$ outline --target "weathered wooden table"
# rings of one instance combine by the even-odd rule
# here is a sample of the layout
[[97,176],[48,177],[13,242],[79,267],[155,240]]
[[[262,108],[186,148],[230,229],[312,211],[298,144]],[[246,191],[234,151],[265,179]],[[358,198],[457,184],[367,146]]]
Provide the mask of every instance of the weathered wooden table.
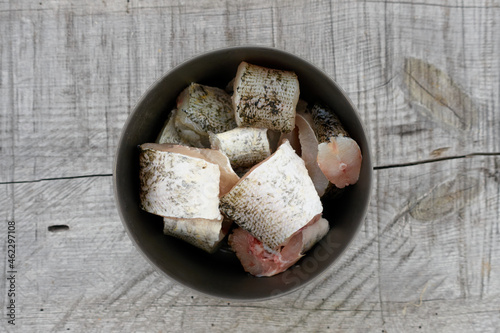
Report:
[[[133,332],[328,331],[335,332],[499,332],[500,326],[500,4],[497,0],[341,1],[251,1],[241,2],[202,0],[167,1],[149,0],[56,1],[0,0],[0,268],[1,331],[38,332]],[[274,46],[305,58],[332,76],[349,94],[367,128],[373,151],[375,183],[368,215],[358,235],[344,257],[321,278],[304,289],[278,299],[252,303],[226,302],[194,293],[158,274],[133,247],[118,217],[112,191],[112,163],[120,131],[135,102],[153,82],[172,67],[197,54],[222,47],[248,44]]]

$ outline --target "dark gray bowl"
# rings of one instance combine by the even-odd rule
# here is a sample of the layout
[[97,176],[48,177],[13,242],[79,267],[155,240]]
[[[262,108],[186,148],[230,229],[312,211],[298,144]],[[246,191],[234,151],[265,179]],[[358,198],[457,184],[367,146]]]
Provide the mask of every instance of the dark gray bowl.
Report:
[[[123,223],[131,239],[152,265],[171,279],[202,293],[226,299],[247,300],[267,299],[290,292],[307,284],[326,270],[337,260],[354,237],[365,216],[369,202],[372,180],[372,169],[369,145],[355,108],[343,91],[326,74],[309,63],[293,55],[276,49],[261,47],[235,47],[210,52],[191,59],[173,69],[151,86],[136,106],[124,126],[117,150],[113,174],[116,203]],[[363,158],[361,173],[357,184],[349,187],[338,197],[323,199],[324,217],[330,221],[331,229],[328,235],[312,249],[294,266],[285,272],[269,278],[258,278],[245,273],[237,258],[231,251],[222,249],[211,255],[174,238],[162,234],[162,218],[146,213],[140,209],[138,170],[138,145],[154,141],[170,111],[175,105],[176,97],[191,81],[224,88],[235,75],[238,64],[242,61],[278,69],[293,70],[299,77],[301,98],[309,102],[323,102],[334,109],[346,128],[361,147]]]

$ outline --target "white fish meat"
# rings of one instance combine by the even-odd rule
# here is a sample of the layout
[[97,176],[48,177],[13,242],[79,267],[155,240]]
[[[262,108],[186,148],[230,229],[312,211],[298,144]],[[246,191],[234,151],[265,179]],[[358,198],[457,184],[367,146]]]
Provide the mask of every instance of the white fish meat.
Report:
[[142,208],[148,212],[165,217],[189,218],[220,219],[221,215],[219,209],[219,195],[220,173],[219,166],[203,159],[172,152],[156,150],[148,147],[141,146],[141,150],[139,158],[140,167],[139,171],[140,185],[140,196]]
[[228,242],[240,261],[245,271],[255,276],[272,276],[284,271],[293,265],[315,244],[329,232],[329,224],[327,220],[317,215],[312,221],[291,236],[287,242],[280,247],[279,251],[273,252],[268,251],[262,243],[248,232],[242,228],[236,228],[229,237]]
[[214,220],[196,218],[186,219],[167,217],[164,218],[164,234],[181,239],[195,246],[204,250],[209,253],[213,253],[217,250],[228,231],[231,224],[231,221],[223,219],[222,216],[218,219],[212,219]]
[[165,143],[180,144],[184,145],[189,144],[185,140],[181,138],[175,127],[175,121],[177,110],[175,109],[170,112],[170,113],[164,125],[157,138],[156,143]]
[[319,143],[317,157],[317,162],[320,168],[328,180],[338,188],[343,188],[349,185],[355,184],[358,180],[362,162],[362,157],[360,148],[356,141],[352,139],[342,125],[340,121],[331,109],[316,103],[311,110],[312,121],[314,125],[314,129]]
[[181,138],[188,142],[195,147],[209,147],[208,132],[219,133],[224,132],[236,127],[231,97],[228,93],[221,89],[195,83],[191,83],[177,98],[177,113],[175,123],[176,128]]
[[157,144],[149,143],[141,145],[142,149],[151,149],[160,151],[176,153],[192,157],[206,160],[208,162],[215,164],[219,167],[220,174],[219,197],[225,194],[239,181],[240,177],[235,173],[230,164],[230,162],[226,155],[217,150],[200,148],[190,147],[172,144]]
[[217,149],[224,153],[229,159],[233,168],[243,168],[252,166],[262,161],[270,155],[270,147],[267,135],[267,129],[263,129],[246,127],[239,127],[229,131],[217,134],[210,134],[211,149]]
[[266,128],[286,133],[292,131],[294,127],[296,108],[300,92],[299,84],[297,76],[294,72],[267,68],[242,62],[238,68],[234,83],[233,103],[235,112],[235,116],[237,125],[249,127]]
[[221,199],[221,211],[229,218],[233,220],[241,227],[248,231],[272,251],[276,250],[283,243],[294,233],[304,226],[323,210],[322,204],[302,159],[296,155],[289,142],[285,141],[274,154],[255,166],[225,195]]

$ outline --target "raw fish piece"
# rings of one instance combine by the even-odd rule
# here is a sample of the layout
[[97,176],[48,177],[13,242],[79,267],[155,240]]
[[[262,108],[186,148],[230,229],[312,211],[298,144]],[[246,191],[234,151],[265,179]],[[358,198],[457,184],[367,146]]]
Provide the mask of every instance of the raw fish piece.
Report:
[[212,220],[195,218],[191,219],[184,219],[168,217],[164,217],[164,234],[172,236],[183,240],[195,246],[204,250],[209,253],[214,253],[229,230],[231,221],[221,218]]
[[314,124],[314,127],[317,138],[320,143],[329,141],[330,137],[343,136],[349,136],[346,130],[345,130],[336,114],[329,107],[319,104],[315,104],[310,111],[310,116]]
[[274,154],[255,166],[225,195],[221,199],[221,211],[240,226],[248,231],[272,251],[274,251],[294,233],[311,221],[313,217],[322,212],[323,207],[302,159],[296,155],[289,142],[285,141]]
[[211,163],[218,165],[220,172],[220,183],[219,196],[226,194],[239,180],[240,178],[233,170],[227,157],[221,152],[216,150],[199,148],[170,144],[156,144],[148,143],[141,146],[144,149],[151,149],[160,151],[178,153],[187,156],[203,159]]
[[210,141],[212,149],[217,149],[224,153],[229,159],[232,166],[236,168],[241,167],[249,167],[254,165],[268,157],[270,154],[270,150],[269,141],[267,135],[267,129],[262,129],[246,127],[239,127],[223,133],[215,134],[210,133]]
[[318,151],[318,142],[314,131],[310,124],[306,119],[308,115],[303,113],[297,113],[295,122],[296,126],[292,132],[282,135],[282,138],[288,138],[296,152],[304,161],[309,174],[320,197],[324,195],[330,183],[319,166],[317,161]]
[[236,122],[238,126],[265,128],[286,133],[292,131],[295,126],[295,113],[300,91],[297,75],[293,72],[266,68],[250,64],[246,62],[242,62],[239,66],[237,72],[234,82],[234,87],[233,102],[235,113]]
[[262,243],[248,232],[242,228],[236,228],[229,237],[228,243],[235,252],[241,263],[245,271],[255,276],[273,276],[286,270],[298,261],[303,255],[307,251],[316,243],[328,233],[329,229],[329,225],[327,220],[317,215],[313,220],[304,227],[298,231],[276,252],[270,252],[266,250]]
[[317,104],[311,110],[312,120],[317,138],[319,143],[318,148],[317,160],[319,167],[329,181],[339,188],[354,184],[358,181],[361,167],[362,159],[361,151],[358,144],[350,137],[338,118],[328,107]]
[[302,229],[302,247],[303,245],[302,254],[308,251],[319,241],[327,234],[330,229],[328,220],[321,217],[319,220],[308,225]]
[[169,115],[167,120],[164,125],[164,126],[158,136],[156,142],[161,144],[162,143],[167,143],[187,145],[188,143],[180,137],[175,127],[175,121],[177,110],[173,109]]
[[148,212],[165,217],[188,218],[220,219],[219,202],[219,195],[220,173],[219,166],[203,159],[172,152],[155,150],[142,145],[139,160],[140,197],[142,208]]
[[343,188],[346,186],[354,184],[358,181],[359,177],[362,159],[360,149],[356,142],[352,138],[340,136],[330,138],[330,142],[321,143],[318,147],[318,156],[317,158],[318,164],[326,177],[338,188]]
[[219,88],[202,85],[196,83],[192,83],[177,97],[177,113],[175,123],[176,128],[180,136],[194,146],[199,147],[209,147],[208,132],[217,133],[224,132],[236,127],[231,97],[228,93]]

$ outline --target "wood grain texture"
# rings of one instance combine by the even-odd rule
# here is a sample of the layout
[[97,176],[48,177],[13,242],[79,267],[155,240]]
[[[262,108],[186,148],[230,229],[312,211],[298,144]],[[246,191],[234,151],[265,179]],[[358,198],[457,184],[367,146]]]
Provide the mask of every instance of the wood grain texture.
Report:
[[[0,0],[0,229],[2,280],[6,281],[6,222],[16,220],[18,280],[16,328],[5,324],[6,284],[1,283],[0,304],[2,311],[0,330],[9,332],[70,331],[121,332],[125,331],[168,332],[286,331],[367,332],[496,332],[500,326],[500,123],[500,31],[498,27],[500,4],[495,1],[370,1],[219,1],[169,1],[105,0],[96,2]],[[153,82],[172,67],[197,54],[222,47],[248,44],[272,46],[294,53],[320,67],[345,89],[357,107],[373,145],[375,183],[368,215],[352,246],[328,272],[300,291],[271,301],[238,303],[209,298],[192,292],[157,273],[132,245],[117,215],[112,192],[112,162],[122,127],[135,103]],[[424,100],[416,98],[406,80],[409,58],[421,63],[415,76],[428,92]],[[437,116],[450,113],[438,106],[452,106],[467,126],[451,126]],[[469,98],[473,109],[451,99],[456,94]],[[435,77],[447,78],[436,86]]]
[[[477,6],[469,8],[403,3],[386,4],[369,2],[296,2],[250,3],[243,5],[232,5],[224,1],[190,4],[174,2],[168,6],[121,1],[91,6],[50,2],[28,7],[21,1],[10,5],[15,7],[1,11],[5,41],[2,50],[2,113],[6,155],[16,161],[16,180],[30,180],[51,177],[49,170],[57,169],[57,175],[109,174],[120,130],[130,110],[147,87],[173,66],[201,52],[226,46],[244,44],[259,44],[279,47],[303,57],[325,70],[350,94],[364,120],[370,122],[373,117],[377,125],[369,131],[375,147],[391,142],[392,152],[380,152],[375,148],[375,165],[385,165],[431,158],[436,149],[447,148],[442,156],[453,156],[476,152],[500,152],[499,141],[492,139],[500,123],[498,114],[500,74],[498,32],[491,27],[500,11],[499,7]],[[450,130],[444,123],[431,120],[413,108],[404,81],[405,60],[416,57],[443,71],[459,85],[477,107],[473,118],[479,121],[469,126],[466,134]],[[422,136],[431,136],[432,140],[421,141]],[[18,134],[8,139],[9,132]],[[8,147],[16,151],[9,154]]]
[[[271,331],[374,331],[378,330],[395,331],[417,330],[419,326],[425,331],[451,331],[465,327],[469,330],[490,331],[499,326],[500,260],[500,246],[496,240],[500,228],[498,216],[500,197],[498,182],[499,157],[476,157],[402,168],[378,170],[373,202],[385,191],[385,196],[370,208],[369,214],[356,239],[340,261],[319,279],[300,291],[272,301],[248,303],[214,300],[185,289],[156,272],[133,247],[117,217],[112,197],[110,177],[52,181],[15,185],[16,213],[20,259],[19,264],[19,326],[25,331],[138,331],[197,331],[257,330],[265,327]],[[449,170],[459,170],[476,178],[480,193],[469,202],[430,221],[422,221],[411,216],[411,203],[440,184],[447,183],[456,176]],[[67,225],[68,229],[55,232],[48,229],[53,225]]]

